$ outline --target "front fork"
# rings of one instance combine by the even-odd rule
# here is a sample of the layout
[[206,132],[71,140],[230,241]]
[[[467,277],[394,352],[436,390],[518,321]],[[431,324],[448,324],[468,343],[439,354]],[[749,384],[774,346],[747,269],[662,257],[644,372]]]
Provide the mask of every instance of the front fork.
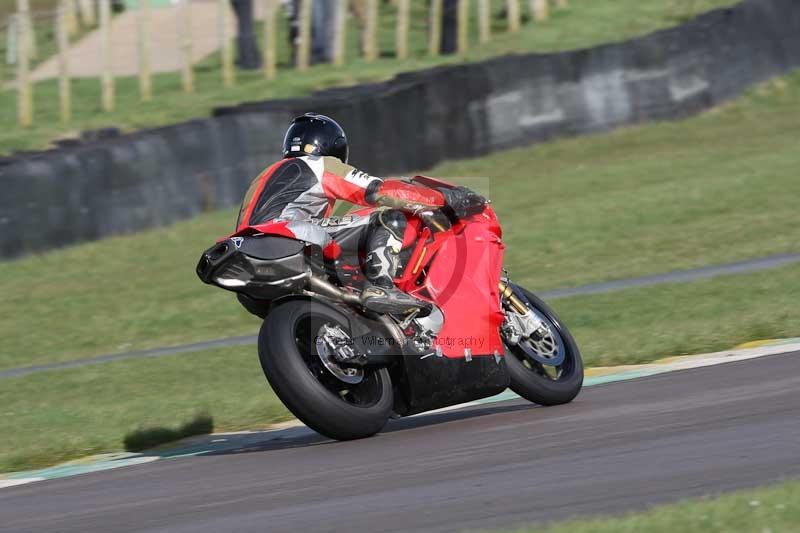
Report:
[[524,315],[529,312],[528,307],[515,295],[511,286],[501,279],[498,284],[501,298],[506,299],[515,311],[521,315]]
[[544,323],[515,293],[511,285],[504,280],[500,280],[498,285],[501,297],[501,301],[507,302],[509,306],[514,313],[506,313],[506,319],[501,330],[506,341],[513,345],[517,344],[522,338],[538,338],[547,327]]

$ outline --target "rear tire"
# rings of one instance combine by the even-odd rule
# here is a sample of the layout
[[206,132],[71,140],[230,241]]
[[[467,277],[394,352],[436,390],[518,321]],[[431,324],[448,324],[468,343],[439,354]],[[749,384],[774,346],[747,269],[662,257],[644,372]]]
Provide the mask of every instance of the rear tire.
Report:
[[582,360],[577,344],[568,330],[555,313],[547,304],[530,292],[522,289],[530,307],[542,318],[544,318],[561,338],[565,351],[565,355],[560,374],[557,379],[547,373],[543,365],[531,360],[520,350],[512,346],[506,347],[506,361],[511,380],[510,387],[516,394],[532,402],[545,406],[550,406],[568,403],[576,397],[582,388],[584,374]]
[[[278,397],[295,416],[315,431],[335,440],[350,440],[372,436],[383,428],[392,412],[393,404],[392,384],[386,368],[365,369],[363,381],[357,385],[349,385],[339,380],[320,364],[315,363],[319,359],[314,342],[318,324],[331,324],[348,330],[348,317],[329,306],[310,300],[293,300],[279,306],[266,317],[259,333],[259,357],[264,374]],[[353,398],[359,401],[346,401]]]

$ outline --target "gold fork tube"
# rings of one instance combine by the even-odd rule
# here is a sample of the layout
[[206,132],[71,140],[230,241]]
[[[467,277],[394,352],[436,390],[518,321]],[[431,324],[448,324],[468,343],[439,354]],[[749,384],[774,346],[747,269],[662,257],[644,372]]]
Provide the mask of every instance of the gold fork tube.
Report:
[[507,299],[516,312],[522,315],[526,314],[529,310],[527,306],[514,294],[510,286],[501,280],[498,285],[500,291],[501,297]]

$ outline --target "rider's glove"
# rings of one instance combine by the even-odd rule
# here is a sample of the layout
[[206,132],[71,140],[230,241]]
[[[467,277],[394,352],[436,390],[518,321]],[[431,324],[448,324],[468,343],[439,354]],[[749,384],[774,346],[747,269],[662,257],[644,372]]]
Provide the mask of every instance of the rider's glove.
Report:
[[469,216],[478,214],[484,211],[487,201],[485,197],[463,186],[452,188],[438,188],[444,197],[445,204],[444,211],[458,219],[462,219]]

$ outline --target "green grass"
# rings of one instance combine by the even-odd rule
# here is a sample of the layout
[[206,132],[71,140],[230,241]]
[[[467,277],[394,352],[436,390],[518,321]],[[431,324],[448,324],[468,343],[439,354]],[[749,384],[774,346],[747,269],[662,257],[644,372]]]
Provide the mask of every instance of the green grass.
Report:
[[62,460],[109,451],[116,451],[164,441],[151,438],[193,433],[185,430],[186,423],[201,421],[207,430],[211,425],[217,431],[242,429],[286,419],[291,417],[270,390],[251,347],[203,352],[186,356],[127,361],[0,380],[0,424],[4,429],[4,436],[0,444],[0,472],[53,464]]
[[[152,359],[137,359],[72,369],[53,371],[0,380],[0,425],[6,429],[0,444],[0,472],[39,466],[94,453],[141,448],[212,428],[217,431],[251,428],[292,418],[270,390],[262,374],[254,346],[223,349]],[[688,283],[627,290],[605,295],[574,297],[554,302],[554,307],[573,332],[589,366],[644,362],[664,356],[720,350],[748,340],[800,335],[800,266],[796,265],[775,270]]]
[[[52,11],[57,9],[60,0],[30,0],[30,9],[32,13],[43,11]],[[13,0],[2,0],[0,3],[0,21],[5,22],[6,17],[17,12],[17,3]]]
[[[37,56],[30,59],[30,65],[32,69],[45,61],[58,52],[58,48],[55,24],[59,0],[33,0],[30,6],[31,19],[36,40]],[[6,83],[13,83],[16,78],[16,65],[8,65],[6,61],[8,53],[9,35],[8,37],[10,15],[16,14],[16,3],[12,0],[0,0],[0,101],[4,101],[4,94],[12,89],[4,87]],[[73,45],[92,29],[79,24],[76,33],[68,38]]]
[[257,320],[239,308],[234,296],[201,283],[194,273],[194,267],[201,252],[232,227],[235,216],[230,210],[200,217],[190,222],[134,236],[114,238],[19,261],[0,263],[0,293],[4,294],[1,313],[0,332],[10,340],[1,350],[0,367],[11,367],[49,361],[68,360],[102,352],[118,352],[253,332],[258,326]]
[[518,533],[720,533],[786,533],[800,531],[800,481],[787,481],[773,486],[735,492],[716,497],[685,500],[680,503],[655,507],[643,512],[631,513],[621,517],[579,519],[542,527],[525,527],[508,531]]
[[[639,0],[616,0],[612,2],[598,2],[591,0],[571,0],[569,10],[555,11],[547,25],[526,24],[518,34],[504,32],[505,20],[499,15],[504,3],[494,0],[494,38],[489,44],[478,46],[475,31],[470,51],[463,57],[447,57],[431,58],[426,55],[426,9],[423,0],[414,0],[410,36],[410,58],[404,62],[393,59],[394,41],[394,13],[392,8],[383,7],[380,23],[381,60],[369,64],[357,57],[359,35],[354,22],[348,33],[348,65],[343,69],[321,64],[302,74],[288,68],[289,52],[286,46],[285,24],[279,22],[280,61],[283,67],[274,81],[265,81],[258,72],[239,72],[237,87],[225,90],[220,81],[218,54],[211,57],[197,67],[197,93],[188,96],[180,92],[180,81],[177,74],[161,74],[154,77],[154,100],[149,103],[140,103],[137,78],[117,79],[117,112],[103,113],[100,107],[100,85],[98,80],[80,79],[73,82],[74,121],[68,126],[60,125],[56,81],[38,83],[35,90],[35,125],[30,128],[6,127],[0,134],[0,153],[42,148],[55,138],[74,135],[82,130],[113,126],[128,130],[167,124],[208,114],[213,107],[246,101],[305,95],[317,89],[386,79],[399,72],[429,67],[439,64],[478,60],[506,53],[573,49],[631,37],[677,24],[702,11],[734,4],[735,0],[663,0],[643,2]],[[15,94],[6,90],[0,93],[0,122],[10,126],[16,123]],[[470,27],[478,27],[474,19]]]
[[800,299],[800,266],[796,265],[744,275],[725,276],[714,279],[677,284],[669,284],[598,295],[574,297],[552,302],[555,309],[574,334],[587,364],[594,366],[642,363],[666,356],[711,352],[726,349],[748,341],[800,336],[800,309],[796,304]]
[[[800,153],[795,142],[800,134],[800,73],[761,87],[734,104],[690,120],[630,128],[609,134],[563,141],[500,153],[486,158],[445,164],[428,172],[434,176],[489,176],[489,194],[504,226],[508,266],[514,279],[535,291],[800,250],[800,218],[798,212]],[[131,236],[114,238],[0,264],[0,337],[0,368],[9,368],[255,332],[259,321],[241,309],[232,294],[200,283],[193,271],[200,252],[233,227],[233,210],[204,215],[176,225]]]

